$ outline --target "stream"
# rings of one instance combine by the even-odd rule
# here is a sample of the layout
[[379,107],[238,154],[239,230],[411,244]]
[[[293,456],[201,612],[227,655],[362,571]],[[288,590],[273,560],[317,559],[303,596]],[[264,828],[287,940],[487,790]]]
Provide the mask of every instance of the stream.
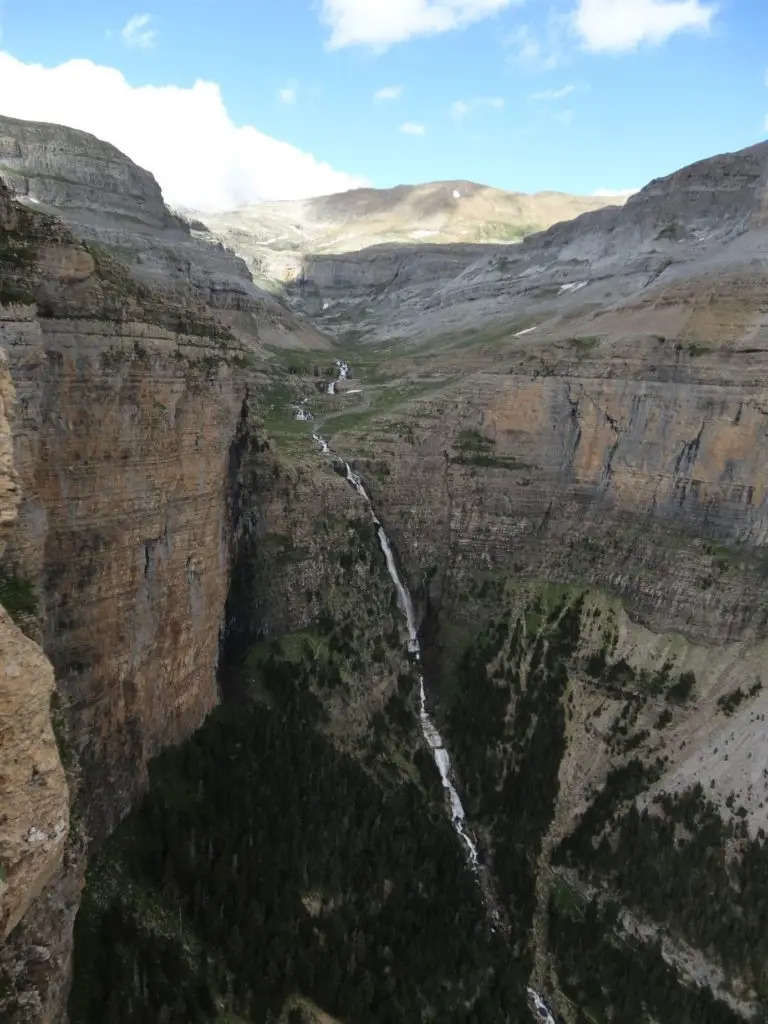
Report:
[[[450,808],[452,825],[464,849],[468,863],[480,886],[484,902],[495,927],[499,920],[499,913],[495,905],[487,877],[480,860],[477,844],[467,824],[466,813],[454,783],[450,755],[435,723],[428,713],[424,675],[419,671],[419,724],[425,741],[432,753]],[[334,458],[344,469],[346,479],[366,504],[377,532],[379,543],[385,558],[388,571],[395,588],[400,609],[406,621],[408,636],[408,650],[419,664],[421,660],[421,649],[412,598],[399,572],[391,542],[379,519],[361,478],[346,461],[333,453],[326,439],[316,432],[312,436],[324,455]],[[534,1017],[545,1024],[557,1024],[556,1019],[546,1002],[534,989],[529,987],[527,993]],[[335,395],[338,381],[347,379],[350,367],[346,362],[338,359],[339,377],[329,384],[327,393]]]

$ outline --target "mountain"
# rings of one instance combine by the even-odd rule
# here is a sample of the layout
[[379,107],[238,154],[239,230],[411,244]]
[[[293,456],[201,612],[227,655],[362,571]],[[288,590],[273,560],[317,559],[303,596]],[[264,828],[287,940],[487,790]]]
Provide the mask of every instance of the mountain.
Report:
[[417,245],[381,245],[355,252],[308,255],[297,280],[285,290],[294,307],[312,312],[318,324],[332,332],[376,340],[413,338],[509,324],[566,330],[580,312],[601,323],[616,311],[618,328],[624,303],[643,302],[667,286],[681,288],[684,281],[710,279],[734,269],[738,274],[760,267],[767,254],[765,185],[768,169],[768,143],[707,160],[650,183],[621,206],[588,213],[528,236],[517,246]]
[[468,181],[447,181],[382,189],[364,188],[303,201],[268,202],[217,214],[194,214],[198,227],[207,226],[212,235],[243,257],[258,280],[288,282],[298,273],[303,255],[322,253],[346,253],[382,243],[405,244],[429,239],[433,243],[506,243],[519,241],[527,234],[620,200],[545,192],[530,195],[503,191]]
[[[623,206],[593,210],[512,244],[418,242],[302,256],[301,273],[264,306],[241,261],[174,221],[141,171],[91,137],[15,122],[2,162],[21,199],[0,188],[0,488],[4,549],[0,557],[0,734],[4,738],[0,832],[0,1017],[10,1022],[133,1023],[447,1020],[472,1024],[523,1024],[533,1005],[541,1020],[729,1024],[763,1019],[767,1008],[768,760],[763,734],[768,704],[768,504],[768,145],[714,157],[652,182]],[[282,311],[279,346],[258,337],[271,307]],[[238,293],[256,333],[227,326]],[[228,286],[207,287],[215,264]],[[190,265],[173,270],[177,243]],[[142,245],[155,271],[143,277]]]
[[160,289],[194,305],[203,304],[214,310],[218,320],[240,337],[254,342],[323,345],[322,337],[307,323],[299,324],[273,297],[256,287],[244,262],[222,246],[193,235],[187,222],[168,209],[153,174],[141,168],[113,146],[88,133],[52,124],[31,122],[0,116],[0,175],[21,202],[34,209],[56,216],[81,238],[100,246],[124,262],[137,283]]

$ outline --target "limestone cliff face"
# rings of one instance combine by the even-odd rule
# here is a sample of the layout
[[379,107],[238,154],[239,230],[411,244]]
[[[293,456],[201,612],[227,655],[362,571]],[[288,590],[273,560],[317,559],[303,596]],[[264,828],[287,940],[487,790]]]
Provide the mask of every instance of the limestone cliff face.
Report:
[[[6,610],[0,607],[0,735],[2,742],[2,765],[0,769],[0,805],[3,809],[0,839],[0,941],[14,928],[54,873],[61,858],[69,822],[69,801],[66,783],[51,725],[50,702],[54,687],[53,670],[39,647],[21,632]],[[0,362],[0,558],[17,514],[19,487],[13,456],[11,422],[14,391],[4,353]]]
[[0,167],[3,177],[18,195],[64,211],[81,212],[91,210],[92,214],[116,219],[129,218],[151,228],[182,228],[181,220],[172,216],[164,204],[160,189],[151,173],[137,166],[120,151],[108,143],[100,143],[88,133],[54,124],[38,123],[3,117],[0,121]]
[[[42,641],[55,667],[82,773],[83,805],[90,836],[105,836],[128,810],[144,784],[147,760],[163,746],[177,741],[197,726],[216,701],[215,667],[228,568],[227,458],[242,402],[242,385],[210,349],[187,347],[161,331],[136,324],[116,336],[112,325],[94,321],[35,321],[6,334],[6,342],[17,383],[20,413],[16,429],[17,462],[24,495],[18,527],[8,553],[23,576],[41,582]],[[213,369],[189,370],[194,360],[214,359]]]
[[[669,341],[635,339],[632,343],[566,342],[532,353],[521,346],[505,358],[505,373],[482,371],[412,405],[406,420],[414,430],[407,441],[378,423],[376,456],[390,468],[385,481],[372,477],[370,484],[415,576],[433,565],[448,573],[450,600],[458,599],[462,577],[479,569],[513,569],[556,578],[587,578],[622,595],[640,618],[661,630],[677,629],[707,641],[763,637],[768,626],[760,595],[764,584],[762,553],[767,540],[765,439],[768,428],[768,368],[764,353],[735,347],[702,352]],[[346,452],[365,442],[365,434],[340,440]],[[734,550],[726,561],[712,553],[718,543]],[[392,422],[403,422],[403,407],[390,415]]]
[[324,343],[322,337],[306,323],[299,323],[274,298],[255,286],[244,261],[227,249],[191,232],[189,225],[167,208],[155,178],[114,147],[87,133],[61,126],[0,117],[0,177],[27,206],[52,214],[64,222],[76,236],[109,251],[126,264],[134,280],[183,300],[203,303],[217,311],[219,319],[241,337],[279,344]]
[[12,825],[0,831],[0,857],[7,875],[0,927],[13,930],[0,958],[7,984],[0,1013],[6,1020],[61,1020],[71,954],[71,931],[84,869],[81,835],[97,840],[109,834],[145,788],[147,761],[165,746],[179,742],[200,724],[217,700],[217,661],[230,570],[230,456],[254,358],[202,305],[175,306],[134,282],[119,263],[79,242],[57,222],[14,205],[0,189],[1,286],[12,301],[0,307],[0,346],[6,351],[17,397],[12,433],[2,433],[1,468],[10,466],[11,449],[16,476],[3,475],[0,496],[21,495],[17,520],[8,530],[2,573],[35,592],[38,611],[27,626],[43,648],[55,670],[60,738],[70,764],[69,780],[78,823],[67,846],[68,799],[49,719],[53,672],[34,644],[0,615],[0,715],[16,768],[1,780],[14,795],[3,805]]
[[432,291],[453,280],[484,255],[497,252],[497,246],[449,244],[445,245],[412,245],[382,244],[367,249],[360,253],[346,253],[311,255],[303,259],[300,271],[285,291],[293,304],[321,316],[328,327],[333,325],[348,307],[353,315],[357,303],[368,305],[373,298],[377,303],[389,304],[388,296],[411,290]]

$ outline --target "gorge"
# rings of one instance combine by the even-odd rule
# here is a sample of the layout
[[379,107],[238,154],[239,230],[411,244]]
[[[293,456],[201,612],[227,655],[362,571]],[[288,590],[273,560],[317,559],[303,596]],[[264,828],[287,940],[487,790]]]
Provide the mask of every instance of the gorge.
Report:
[[[531,1019],[716,1024],[760,1020],[767,1007],[768,806],[766,537],[768,144],[706,160],[650,184],[621,206],[596,208],[511,244],[451,240],[452,191],[445,198],[439,246],[410,239],[358,251],[301,253],[302,279],[269,294],[250,279],[248,239],[241,254],[169,211],[152,176],[85,132],[0,118],[0,187],[0,433],[1,619],[0,1019],[12,1022],[392,1022],[424,1020],[493,1024]],[[379,199],[351,194],[328,201],[335,212]]]

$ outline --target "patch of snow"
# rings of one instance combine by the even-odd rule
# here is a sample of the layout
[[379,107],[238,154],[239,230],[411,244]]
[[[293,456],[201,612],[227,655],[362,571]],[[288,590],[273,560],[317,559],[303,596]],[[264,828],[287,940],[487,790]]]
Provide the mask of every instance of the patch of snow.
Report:
[[26,837],[26,841],[30,844],[45,842],[48,837],[46,833],[33,826],[29,828]]
[[558,294],[562,294],[568,292],[574,292],[586,286],[588,282],[584,281],[582,282],[571,282],[561,285]]
[[453,198],[457,200],[461,198],[461,194],[459,190],[454,190],[453,193]]
[[536,324],[535,326],[520,331],[515,333],[514,337],[522,336],[532,332],[536,329]]

